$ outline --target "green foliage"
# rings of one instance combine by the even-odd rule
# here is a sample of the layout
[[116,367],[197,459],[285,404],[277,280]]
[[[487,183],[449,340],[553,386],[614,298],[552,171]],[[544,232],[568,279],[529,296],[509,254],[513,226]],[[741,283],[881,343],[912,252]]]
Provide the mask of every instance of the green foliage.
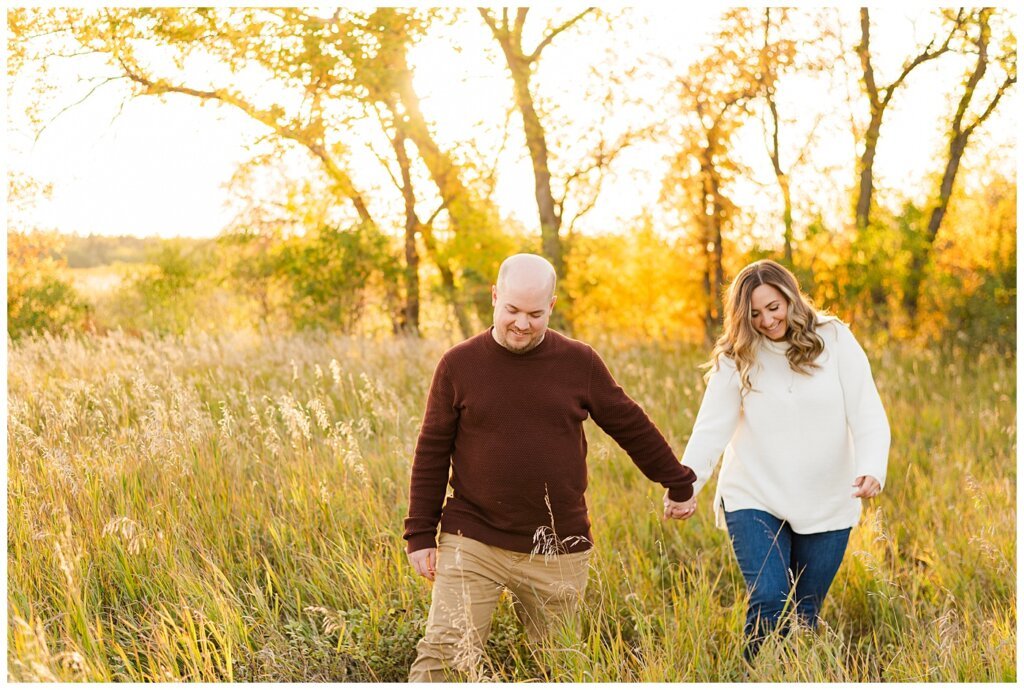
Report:
[[298,329],[319,328],[351,332],[363,317],[376,287],[379,293],[386,283],[396,281],[401,269],[389,249],[389,240],[374,227],[363,224],[345,229],[325,225],[308,235],[289,238],[282,248],[278,270],[290,287],[292,299],[286,308],[293,323]]
[[877,217],[884,215],[879,211],[872,223],[851,242],[848,254],[841,265],[841,284],[840,299],[858,318],[879,324],[886,324],[891,315],[890,302],[893,298],[892,289],[895,284],[891,262],[897,254],[899,235],[889,229],[897,224],[890,218],[883,220]]
[[[981,275],[981,283],[972,291],[950,306],[948,313],[949,322],[956,325],[955,334],[961,342],[998,344],[1007,350],[1015,349],[1017,330],[1016,303],[1017,291],[1015,270],[1004,270],[998,273],[989,273]],[[942,291],[955,294],[961,285],[954,276],[942,276]]]
[[214,261],[210,242],[195,244],[178,239],[164,240],[147,252],[147,263],[133,274],[121,289],[121,294],[124,323],[129,328],[163,334],[173,333],[180,334],[196,326],[202,327],[218,322],[218,315],[200,309],[211,293],[211,277]]
[[53,257],[60,249],[60,238],[53,233],[9,231],[7,237],[7,299],[8,335],[15,339],[32,333],[53,332],[81,326],[88,308],[68,279],[64,262]]
[[[430,587],[410,571],[400,534],[408,496],[409,461],[432,368],[448,342],[363,339],[309,333],[290,336],[163,337],[27,338],[13,345],[9,353],[8,562],[8,670],[13,681],[404,681],[427,615]],[[751,670],[741,660],[744,585],[724,532],[714,527],[709,494],[701,494],[697,516],[683,524],[660,519],[660,488],[645,480],[614,442],[588,423],[590,481],[588,495],[597,548],[581,618],[540,649],[526,642],[506,600],[495,619],[487,674],[497,681],[608,682],[805,682],[1016,681],[1015,357],[988,347],[935,352],[903,345],[868,351],[894,429],[886,491],[866,509],[823,610],[824,629],[772,641]],[[704,349],[609,340],[595,343],[624,388],[644,405],[677,451],[690,434],[701,396]]]
[[260,234],[241,232],[226,232],[217,238],[217,252],[225,285],[245,303],[251,316],[250,323],[278,328],[287,327],[287,317],[282,313],[289,298],[288,289],[281,270],[284,243],[277,234]]
[[496,279],[499,266],[504,259],[515,252],[516,239],[501,229],[496,220],[481,212],[464,211],[468,217],[462,221],[470,224],[471,230],[457,234],[445,249],[460,268],[460,292],[465,303],[471,306],[482,324],[490,324],[493,309],[490,288]]
[[982,188],[969,194],[956,194],[951,201],[946,221],[936,243],[935,257],[922,295],[927,321],[920,326],[931,326],[926,332],[934,335],[937,331],[962,342],[993,342],[1011,350],[1016,346],[1017,200],[1016,180],[993,175]]

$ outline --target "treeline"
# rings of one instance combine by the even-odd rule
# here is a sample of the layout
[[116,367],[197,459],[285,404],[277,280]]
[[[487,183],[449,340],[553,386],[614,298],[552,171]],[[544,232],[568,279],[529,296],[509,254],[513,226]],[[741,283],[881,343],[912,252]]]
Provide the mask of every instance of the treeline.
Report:
[[[113,290],[97,293],[76,289],[64,238],[47,233],[8,233],[8,333],[15,338],[34,331],[104,331],[121,328],[131,332],[180,333],[190,330],[270,329],[279,332],[312,329],[362,334],[407,333],[395,239],[359,226],[344,229],[325,226],[301,236],[271,239],[261,235],[228,233],[214,240],[147,239],[142,262],[118,262],[93,267],[115,272],[119,282]],[[861,325],[879,338],[955,338],[957,342],[1014,344],[1016,327],[1016,192],[1012,181],[998,178],[977,195],[955,200],[950,213],[954,231],[939,249],[925,302],[927,328],[899,331],[897,324],[858,312],[869,304],[855,297],[871,276],[863,276],[865,255],[834,240],[821,243],[822,256],[808,268],[794,267],[802,283],[815,302],[849,320],[870,319]],[[648,218],[620,233],[578,238],[566,259],[569,276],[562,288],[572,296],[566,316],[579,336],[614,334],[636,339],[700,342],[706,331],[699,287],[684,274],[700,265],[687,238],[658,234]],[[898,241],[886,251],[892,259],[875,278],[886,286],[887,315],[898,313],[909,270],[906,228],[921,211],[908,205],[901,214],[888,220],[889,235]],[[434,336],[458,332],[459,324],[447,307],[440,276],[428,266],[422,268],[424,333]],[[727,276],[752,259],[780,256],[771,248],[754,245],[749,251],[729,257]],[[472,316],[471,329],[488,324],[490,313],[483,307]],[[540,251],[525,233],[510,250]],[[111,257],[129,255],[116,250],[117,238],[104,238]]]
[[[357,228],[343,230],[327,227],[269,244],[261,237],[226,234],[214,240],[98,237],[85,238],[40,232],[9,232],[8,237],[8,333],[14,338],[37,331],[106,331],[119,328],[132,332],[181,333],[191,329],[218,330],[241,328],[308,329],[373,332],[391,329],[391,324],[379,312],[394,306],[397,265],[391,256],[386,237]],[[110,290],[89,289],[87,277],[109,278]],[[83,248],[90,253],[91,261],[83,261]]]
[[69,268],[91,268],[121,263],[128,264],[144,263],[152,252],[156,251],[163,241],[157,237],[139,237],[126,235],[114,236],[89,234],[84,236],[78,235],[65,236],[62,242],[63,249],[55,253],[54,258],[63,258]]
[[[991,8],[934,10],[919,17],[931,34],[881,61],[875,42],[879,10],[729,9],[691,64],[675,64],[655,56],[648,63],[620,62],[617,51],[639,10],[595,11],[400,9],[314,11],[297,8],[12,9],[10,70],[80,54],[107,58],[107,77],[132,85],[131,97],[187,97],[242,113],[265,129],[255,157],[236,174],[232,188],[248,207],[216,243],[189,248],[167,244],[124,280],[109,322],[148,330],[259,325],[418,334],[433,328],[466,336],[490,319],[490,285],[501,257],[518,250],[547,255],[561,276],[555,326],[577,334],[610,329],[628,336],[711,340],[720,328],[722,291],[730,276],[748,260],[770,255],[792,267],[819,304],[890,337],[1013,339],[1016,261],[1016,179],[985,155],[969,156],[1016,83],[1016,52],[1011,11]],[[438,133],[453,104],[431,113],[416,88],[415,71],[439,67],[413,63],[419,45],[454,28],[486,35],[491,51],[459,50],[462,60],[477,60],[504,75],[505,122],[484,123],[501,134],[492,141],[470,131],[454,142]],[[941,66],[952,78],[942,107],[924,117],[941,129],[943,143],[933,154],[934,170],[912,194],[880,185],[875,162],[892,144],[884,127],[900,97],[925,66]],[[623,153],[640,142],[659,145],[668,164],[657,205],[613,233],[578,233],[577,222],[616,190],[605,184]],[[494,202],[500,155],[515,148],[534,174],[528,228],[509,221]],[[574,40],[588,58],[584,110],[567,111],[568,94],[545,83],[544,65]],[[839,135],[848,138],[856,155],[838,172],[813,154]],[[795,112],[785,94],[810,82],[825,96]],[[646,105],[633,87],[654,78],[670,99]],[[31,108],[37,116],[60,95],[41,87]],[[285,160],[301,162],[308,174],[278,174]],[[186,69],[193,59],[219,66],[200,75]],[[253,90],[252,75],[261,74],[275,89]],[[742,202],[742,187],[758,187],[758,202]],[[354,154],[357,141],[372,152],[372,161]],[[771,170],[769,181],[757,178],[756,166]]]

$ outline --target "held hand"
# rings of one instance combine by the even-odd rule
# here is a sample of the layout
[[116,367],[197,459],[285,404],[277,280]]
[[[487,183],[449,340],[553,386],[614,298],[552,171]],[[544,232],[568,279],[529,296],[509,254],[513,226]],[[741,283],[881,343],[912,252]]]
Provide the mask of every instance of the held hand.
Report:
[[881,491],[881,486],[878,480],[869,475],[863,475],[856,478],[852,486],[856,489],[851,497],[864,498],[875,498]]
[[696,497],[692,497],[688,500],[684,502],[677,502],[670,499],[666,490],[663,500],[664,510],[664,517],[667,519],[680,519],[684,520],[692,517],[696,509]]
[[408,554],[409,560],[416,573],[433,582],[436,574],[436,548],[428,548],[415,551]]

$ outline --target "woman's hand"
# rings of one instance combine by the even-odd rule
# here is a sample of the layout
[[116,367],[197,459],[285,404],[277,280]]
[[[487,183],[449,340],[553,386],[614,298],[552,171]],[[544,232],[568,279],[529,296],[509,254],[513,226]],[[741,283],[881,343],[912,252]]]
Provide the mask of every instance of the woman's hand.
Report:
[[695,513],[696,507],[696,497],[692,497],[688,500],[684,502],[680,502],[672,501],[668,496],[667,489],[663,499],[664,511],[664,517],[671,519],[689,519]]
[[866,498],[874,498],[882,491],[881,486],[879,481],[874,477],[867,475],[863,475],[856,478],[852,486],[856,489],[851,497]]

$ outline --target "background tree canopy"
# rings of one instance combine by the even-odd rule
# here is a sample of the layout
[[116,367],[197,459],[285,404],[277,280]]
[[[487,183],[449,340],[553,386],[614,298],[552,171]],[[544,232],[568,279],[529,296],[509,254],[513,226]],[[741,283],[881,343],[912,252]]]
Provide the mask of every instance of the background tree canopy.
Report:
[[[55,117],[74,118],[77,103],[116,88],[125,100],[156,99],[170,106],[185,99],[242,114],[263,132],[230,183],[238,214],[217,240],[146,248],[136,238],[58,238],[33,212],[45,192],[21,170],[9,187],[9,333],[74,328],[174,331],[258,327],[467,336],[489,321],[489,288],[501,258],[518,250],[547,255],[562,275],[557,327],[584,336],[608,329],[628,337],[711,341],[720,325],[722,288],[737,269],[754,258],[774,257],[794,269],[817,304],[888,337],[967,338],[1012,342],[1016,294],[1016,181],[1006,133],[991,126],[1015,100],[1016,46],[1009,9],[934,10],[915,15],[915,35],[879,41],[896,19],[874,10],[736,8],[725,11],[688,61],[640,50],[647,19],[640,10],[434,9],[311,10],[299,8],[53,8],[9,10],[9,97],[23,122],[40,137]],[[898,140],[885,127],[906,92],[932,70],[942,74],[947,88],[919,118],[937,132],[927,174],[918,179],[879,177],[877,162],[898,154]],[[423,82],[457,66],[417,58],[429,41],[449,41],[460,61],[493,75],[481,97],[504,105],[504,116],[453,136],[445,124],[462,105],[423,96]],[[662,167],[658,200],[613,226],[581,228],[594,208],[631,192],[622,161],[641,152]],[[517,165],[533,182],[511,213],[500,187]],[[78,95],[61,89],[55,65],[79,64]],[[567,86],[555,69],[578,62],[576,84]]]

